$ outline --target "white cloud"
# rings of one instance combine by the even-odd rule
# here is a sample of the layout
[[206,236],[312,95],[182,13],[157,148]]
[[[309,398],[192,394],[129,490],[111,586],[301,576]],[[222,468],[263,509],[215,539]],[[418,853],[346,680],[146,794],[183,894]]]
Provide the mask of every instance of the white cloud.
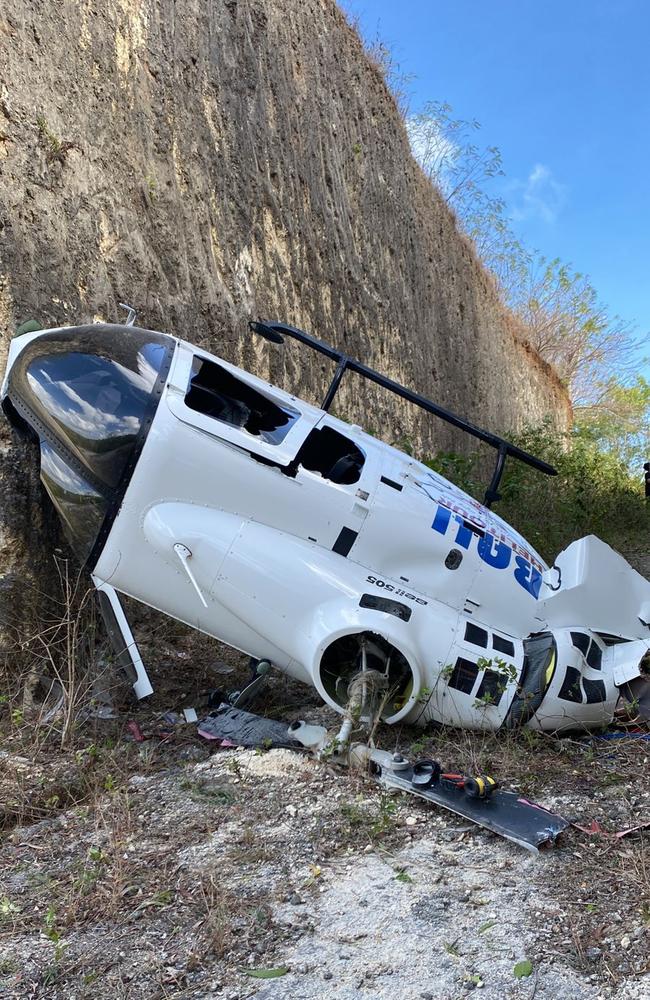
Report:
[[431,176],[444,190],[454,164],[459,154],[459,148],[448,138],[444,136],[434,121],[423,116],[414,116],[406,119],[406,128],[413,155],[427,175]]
[[510,199],[512,203],[511,216],[516,221],[536,219],[550,225],[556,221],[566,202],[566,188],[554,178],[551,170],[543,164],[536,163],[525,181],[513,181],[508,187]]

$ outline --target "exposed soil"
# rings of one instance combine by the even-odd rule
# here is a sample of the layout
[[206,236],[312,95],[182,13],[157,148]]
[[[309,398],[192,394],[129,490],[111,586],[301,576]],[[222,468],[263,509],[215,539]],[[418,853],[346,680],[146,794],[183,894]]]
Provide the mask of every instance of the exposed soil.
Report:
[[[210,998],[272,1000],[459,999],[475,988],[492,998],[650,998],[650,836],[642,830],[621,839],[569,829],[556,849],[534,856],[412,797],[388,795],[369,778],[282,749],[262,752],[215,748],[196,735],[196,726],[166,721],[163,713],[192,705],[202,711],[210,687],[238,687],[246,677],[246,664],[236,656],[173,625],[150,632],[148,655],[156,651],[156,694],[148,706],[119,705],[118,719],[86,721],[61,751],[55,730],[12,724],[7,705],[1,767],[5,834],[0,853],[0,995],[13,998]],[[638,778],[647,768],[650,745],[639,738],[612,742],[556,739],[525,733],[498,736],[385,728],[376,734],[379,746],[419,755],[434,755],[460,770],[490,772],[587,828],[596,819],[609,834],[650,821],[650,793]],[[336,721],[310,691],[277,675],[260,701],[260,710],[287,720],[300,717],[330,725]],[[251,975],[259,970],[288,970],[271,981]],[[513,970],[526,960],[531,974],[518,979]]]

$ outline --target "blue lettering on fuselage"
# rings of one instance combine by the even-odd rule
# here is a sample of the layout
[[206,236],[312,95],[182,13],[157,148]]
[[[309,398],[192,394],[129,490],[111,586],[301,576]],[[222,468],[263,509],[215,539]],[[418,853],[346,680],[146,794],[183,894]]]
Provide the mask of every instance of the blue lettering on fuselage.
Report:
[[514,556],[514,580],[537,600],[542,582],[541,573],[524,556],[515,554],[505,541],[496,539],[490,531],[475,532],[461,515],[455,513],[439,504],[431,527],[442,535],[446,534],[452,521],[456,530],[455,544],[468,550],[476,532],[479,536],[477,548],[479,557],[487,565],[496,569],[506,569],[510,566]]

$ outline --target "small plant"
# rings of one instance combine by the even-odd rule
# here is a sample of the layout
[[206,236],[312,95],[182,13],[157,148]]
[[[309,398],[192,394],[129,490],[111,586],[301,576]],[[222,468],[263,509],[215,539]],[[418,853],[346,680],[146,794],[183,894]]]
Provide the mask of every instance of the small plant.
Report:
[[326,760],[336,755],[339,751],[341,747],[340,741],[335,737],[322,749],[320,756],[322,760]]
[[152,202],[156,201],[158,197],[158,188],[156,178],[150,174],[145,177],[145,181],[149,197]]
[[364,814],[358,803],[342,803],[340,809],[341,813],[350,826],[359,826],[363,824],[364,820]]
[[243,778],[243,774],[240,762],[237,758],[232,758],[226,761],[226,767],[236,778],[240,780]]
[[249,969],[245,968],[241,970],[247,976],[258,979],[272,979],[281,977],[287,974],[289,971],[288,967],[278,967],[274,968],[265,968]]
[[6,921],[12,919],[14,915],[18,913],[18,907],[6,895],[0,898],[0,922]]
[[75,888],[83,895],[91,891],[100,879],[105,869],[108,860],[99,846],[91,846],[88,851],[87,861],[79,875],[73,883]]
[[419,704],[426,704],[432,696],[433,690],[427,686],[423,686],[420,690],[417,700]]
[[94,744],[90,744],[88,747],[75,751],[75,760],[78,766],[86,765],[96,760],[99,756],[99,748]]
[[533,966],[530,960],[526,959],[519,962],[514,966],[513,973],[516,979],[528,978],[533,972]]
[[54,944],[54,959],[57,964],[61,961],[67,947],[67,943],[63,939],[61,931],[57,928],[57,920],[55,908],[50,905],[46,913],[44,924],[44,935]]
[[309,887],[315,884],[322,874],[322,870],[320,866],[315,864],[309,864],[310,875],[304,883],[304,887]]
[[150,900],[149,905],[160,908],[162,908],[172,904],[174,899],[174,892],[170,889],[161,889]]
[[382,795],[380,799],[376,817],[370,828],[370,835],[374,838],[380,837],[389,831],[394,826],[394,817],[397,807],[395,802],[389,795]]
[[39,115],[36,120],[36,125],[41,143],[45,150],[47,163],[51,163],[57,161],[62,164],[66,161],[67,154],[71,149],[75,148],[75,144],[68,141],[63,141],[53,132],[44,115]]
[[409,753],[414,756],[419,756],[424,750],[427,744],[427,740],[424,738],[419,738],[410,744]]
[[195,801],[204,802],[208,801],[220,805],[224,805],[228,806],[233,804],[236,798],[233,792],[230,788],[223,786],[215,786],[211,783],[207,781],[193,781],[185,779],[180,784],[180,788],[189,792],[190,797]]

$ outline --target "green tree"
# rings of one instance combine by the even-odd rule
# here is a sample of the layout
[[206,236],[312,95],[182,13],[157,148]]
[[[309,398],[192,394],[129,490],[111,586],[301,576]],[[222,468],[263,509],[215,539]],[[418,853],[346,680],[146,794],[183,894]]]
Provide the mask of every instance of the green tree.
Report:
[[[622,386],[631,374],[636,344],[633,325],[611,315],[607,307],[601,303],[587,276],[572,269],[557,258],[550,261],[539,256],[528,268],[523,281],[511,298],[510,304],[523,321],[528,339],[543,358],[552,364],[568,388],[575,409],[600,408],[611,398],[614,384]],[[612,372],[616,372],[616,380],[612,379]]]
[[598,405],[584,408],[577,416],[575,430],[584,440],[593,443],[599,450],[619,457],[632,470],[640,476],[643,463],[650,460],[650,383],[640,374],[631,383],[624,385],[613,379],[603,385]]
[[482,261],[495,277],[504,301],[522,321],[528,341],[555,368],[569,391],[579,426],[610,451],[620,445],[625,448],[626,461],[634,461],[646,445],[650,407],[639,384],[634,380],[638,343],[635,339],[633,325],[612,314],[601,301],[586,275],[557,259],[550,260],[527,250],[512,231],[506,201],[490,193],[490,182],[503,175],[502,158],[496,146],[481,146],[476,141],[480,123],[455,118],[452,107],[446,102],[429,102],[420,113],[409,117],[406,121],[412,148],[420,164],[458,218],[460,226],[473,241]]

